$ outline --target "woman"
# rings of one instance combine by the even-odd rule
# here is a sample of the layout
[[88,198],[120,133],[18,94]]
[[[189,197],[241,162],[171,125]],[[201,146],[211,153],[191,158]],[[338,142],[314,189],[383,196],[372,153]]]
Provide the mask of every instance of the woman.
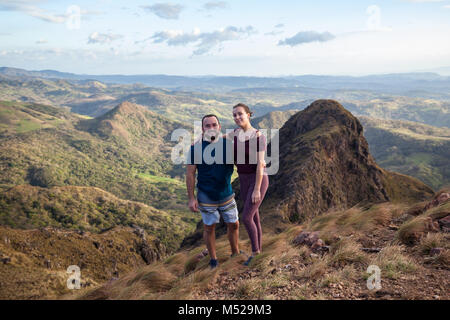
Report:
[[264,156],[266,148],[266,138],[260,131],[252,127],[250,122],[250,118],[253,114],[245,104],[239,103],[233,107],[233,116],[235,123],[240,127],[235,129],[232,135],[234,144],[234,161],[237,168],[240,184],[240,192],[244,205],[242,215],[242,220],[248,233],[251,242],[252,250],[252,254],[244,264],[248,266],[252,259],[262,251],[262,233],[259,214],[259,206],[263,200],[269,184],[268,176],[265,170]]

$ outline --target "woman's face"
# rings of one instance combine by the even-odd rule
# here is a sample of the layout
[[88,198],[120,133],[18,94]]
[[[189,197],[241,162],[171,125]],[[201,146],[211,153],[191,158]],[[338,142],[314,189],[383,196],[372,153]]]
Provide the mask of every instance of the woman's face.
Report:
[[237,107],[233,109],[233,117],[235,122],[238,126],[242,126],[246,125],[249,121],[249,115],[245,110],[243,107]]

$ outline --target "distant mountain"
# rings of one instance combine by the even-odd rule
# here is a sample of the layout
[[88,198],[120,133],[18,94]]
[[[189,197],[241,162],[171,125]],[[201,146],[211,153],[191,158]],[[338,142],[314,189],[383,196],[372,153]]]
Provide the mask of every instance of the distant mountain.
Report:
[[252,119],[251,120],[252,125],[256,128],[261,129],[270,129],[274,128],[277,129],[281,128],[288,119],[299,111],[295,110],[288,110],[286,111],[273,111],[263,116]]
[[403,97],[396,97],[380,97],[375,99],[346,101],[343,103],[348,110],[358,116],[368,116],[374,118],[380,118],[388,120],[403,120],[412,121],[439,127],[450,127],[450,101],[445,99],[441,100]]
[[364,135],[368,141],[371,152],[379,165],[384,168],[412,176],[417,178],[437,190],[446,185],[450,185],[450,168],[449,164],[450,154],[450,129],[445,127],[439,128],[410,121],[378,119],[361,116],[357,116],[364,128]]
[[[0,74],[0,100],[30,102],[70,108],[73,112],[95,117],[102,115],[122,102],[127,101],[139,104],[170,119],[192,124],[206,114],[215,113],[224,125],[232,125],[231,107],[240,101],[250,106],[258,118],[271,111],[292,110],[301,110],[320,97],[341,101],[342,105],[356,115],[363,115],[379,118],[416,121],[435,126],[450,126],[450,90],[427,91],[426,86],[412,87],[403,92],[404,96],[389,94],[389,90],[381,92],[371,90],[357,90],[351,83],[347,89],[329,89],[325,86],[309,87],[302,86],[288,87],[282,86],[237,88],[227,92],[218,92],[212,93],[172,90],[145,86],[141,84],[110,84],[94,80],[72,80],[43,78],[32,76],[15,77]],[[397,80],[401,81],[407,75],[399,76]],[[401,86],[390,84],[397,88]],[[396,78],[393,74],[390,78]]]
[[194,121],[199,121],[205,114],[215,113],[224,124],[231,123],[231,113],[232,99],[227,96],[216,95],[204,93],[186,92],[152,88],[137,84],[106,84],[102,82],[91,80],[68,80],[32,77],[20,77],[4,76],[0,75],[0,101],[16,101],[30,103],[36,103],[69,108],[73,112],[93,117],[97,117],[109,111],[121,103],[126,101],[143,105],[148,109],[165,116],[170,119],[185,122],[192,126]]
[[123,102],[99,117],[92,119],[83,120],[79,122],[78,128],[85,130],[98,135],[104,138],[121,138],[125,141],[135,144],[147,151],[149,147],[154,153],[157,149],[161,155],[169,158],[170,150],[166,150],[164,145],[170,140],[170,135],[175,129],[184,127],[182,123],[170,120],[140,105],[129,102]]
[[442,76],[450,76],[450,66],[444,66],[442,67],[434,68],[426,70],[421,70],[418,72],[427,72],[436,73]]
[[92,75],[65,73],[52,70],[30,71],[15,68],[1,67],[0,74],[21,77],[31,77],[54,78],[76,80],[96,80],[108,83],[128,84],[139,83],[154,87],[198,91],[227,91],[235,89],[254,88],[314,87],[329,90],[337,90],[348,89],[380,91],[392,93],[397,93],[414,90],[428,90],[442,92],[450,88],[450,77],[428,72],[418,73],[408,73],[373,75],[356,77],[350,76],[330,76],[308,75],[277,77],[221,76],[202,76],[198,77],[157,75]]

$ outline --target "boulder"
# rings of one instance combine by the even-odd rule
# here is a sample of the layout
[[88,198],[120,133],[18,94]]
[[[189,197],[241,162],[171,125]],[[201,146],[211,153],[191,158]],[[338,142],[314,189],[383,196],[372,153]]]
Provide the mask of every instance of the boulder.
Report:
[[319,238],[319,232],[316,231],[312,232],[306,231],[302,231],[300,234],[295,237],[293,241],[294,245],[306,245],[312,250],[316,252],[321,251],[329,251],[329,250],[328,246],[325,246],[325,244],[323,240]]

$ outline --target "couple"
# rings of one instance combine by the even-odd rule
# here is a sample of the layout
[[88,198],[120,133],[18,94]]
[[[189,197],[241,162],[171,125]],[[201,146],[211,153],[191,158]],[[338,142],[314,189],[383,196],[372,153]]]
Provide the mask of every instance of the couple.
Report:
[[[231,185],[231,176],[234,170],[233,163],[236,165],[239,177],[241,197],[244,203],[242,218],[250,239],[252,248],[252,254],[244,264],[248,266],[253,257],[261,252],[262,234],[259,213],[259,207],[265,195],[269,183],[268,176],[265,170],[264,154],[266,149],[266,138],[259,131],[252,127],[250,120],[252,113],[246,105],[240,103],[233,107],[233,116],[235,123],[240,127],[228,134],[222,136],[220,123],[217,117],[211,114],[203,117],[202,122],[202,140],[195,143],[191,146],[188,156],[186,183],[189,200],[189,209],[194,212],[201,211],[204,227],[203,235],[210,257],[210,267],[215,268],[218,264],[215,248],[215,224],[219,222],[221,214],[227,226],[227,233],[233,256],[243,253],[239,248],[239,223],[238,212]],[[205,163],[204,149],[214,157],[216,150],[218,155],[214,161]],[[194,195],[195,174],[197,170],[197,198]],[[230,155],[230,150],[234,151]],[[215,161],[220,157],[220,161]]]

